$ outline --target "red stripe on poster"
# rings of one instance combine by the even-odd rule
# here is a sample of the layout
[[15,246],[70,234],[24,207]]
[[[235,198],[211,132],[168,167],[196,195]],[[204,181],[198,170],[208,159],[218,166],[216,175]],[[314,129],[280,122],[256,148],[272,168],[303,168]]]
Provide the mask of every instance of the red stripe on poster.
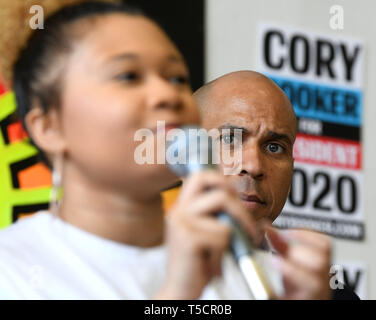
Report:
[[319,137],[302,134],[298,134],[294,146],[294,155],[295,161],[300,162],[309,163],[328,166],[347,169],[355,169],[359,170],[362,166],[361,161],[362,163],[361,147],[360,143],[354,141],[335,138]]

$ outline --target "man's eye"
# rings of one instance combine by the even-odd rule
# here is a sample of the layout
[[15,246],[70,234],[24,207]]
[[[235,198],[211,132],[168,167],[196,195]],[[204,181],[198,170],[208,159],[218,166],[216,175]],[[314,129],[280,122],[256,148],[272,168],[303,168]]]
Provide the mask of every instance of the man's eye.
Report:
[[272,153],[280,153],[285,149],[282,146],[276,143],[269,143],[267,146],[267,150]]
[[228,134],[226,135],[222,135],[221,139],[222,143],[229,145],[234,143],[235,141],[235,136],[232,134]]
[[234,141],[234,136],[230,134],[226,134],[228,135],[224,135],[221,137],[222,143],[227,144],[232,144]]

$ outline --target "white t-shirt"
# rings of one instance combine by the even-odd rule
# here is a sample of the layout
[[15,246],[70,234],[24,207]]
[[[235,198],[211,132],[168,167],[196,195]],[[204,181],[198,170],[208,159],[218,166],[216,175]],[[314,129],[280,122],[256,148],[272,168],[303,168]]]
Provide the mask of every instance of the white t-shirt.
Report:
[[[127,245],[99,237],[67,223],[47,212],[39,212],[31,217],[19,220],[14,224],[0,232],[0,299],[152,299],[162,287],[166,278],[167,252],[165,245],[149,249]],[[230,255],[226,255],[223,264],[223,276],[211,281],[201,295],[200,299],[253,299],[235,263]]]

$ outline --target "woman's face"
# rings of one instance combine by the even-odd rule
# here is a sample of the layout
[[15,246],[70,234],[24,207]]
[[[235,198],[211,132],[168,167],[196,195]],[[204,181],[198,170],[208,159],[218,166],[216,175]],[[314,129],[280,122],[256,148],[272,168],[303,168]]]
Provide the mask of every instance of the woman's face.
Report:
[[135,194],[155,192],[169,185],[176,178],[162,165],[137,165],[134,159],[135,148],[142,142],[134,142],[134,134],[140,128],[156,129],[158,120],[164,120],[167,124],[180,125],[199,124],[199,117],[188,80],[188,71],[181,55],[162,30],[149,20],[139,16],[128,16],[120,14],[112,14],[100,18],[91,30],[75,46],[69,58],[63,81],[60,115],[63,135],[66,147],[67,166],[72,166],[87,176],[95,183],[124,190]]

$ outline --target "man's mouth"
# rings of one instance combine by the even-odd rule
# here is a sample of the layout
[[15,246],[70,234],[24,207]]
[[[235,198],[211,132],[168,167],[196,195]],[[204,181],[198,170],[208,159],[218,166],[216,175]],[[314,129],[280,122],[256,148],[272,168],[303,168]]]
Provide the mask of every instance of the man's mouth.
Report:
[[255,195],[240,194],[240,197],[244,204],[247,208],[257,208],[264,207],[266,206],[266,202],[262,200],[259,196]]

